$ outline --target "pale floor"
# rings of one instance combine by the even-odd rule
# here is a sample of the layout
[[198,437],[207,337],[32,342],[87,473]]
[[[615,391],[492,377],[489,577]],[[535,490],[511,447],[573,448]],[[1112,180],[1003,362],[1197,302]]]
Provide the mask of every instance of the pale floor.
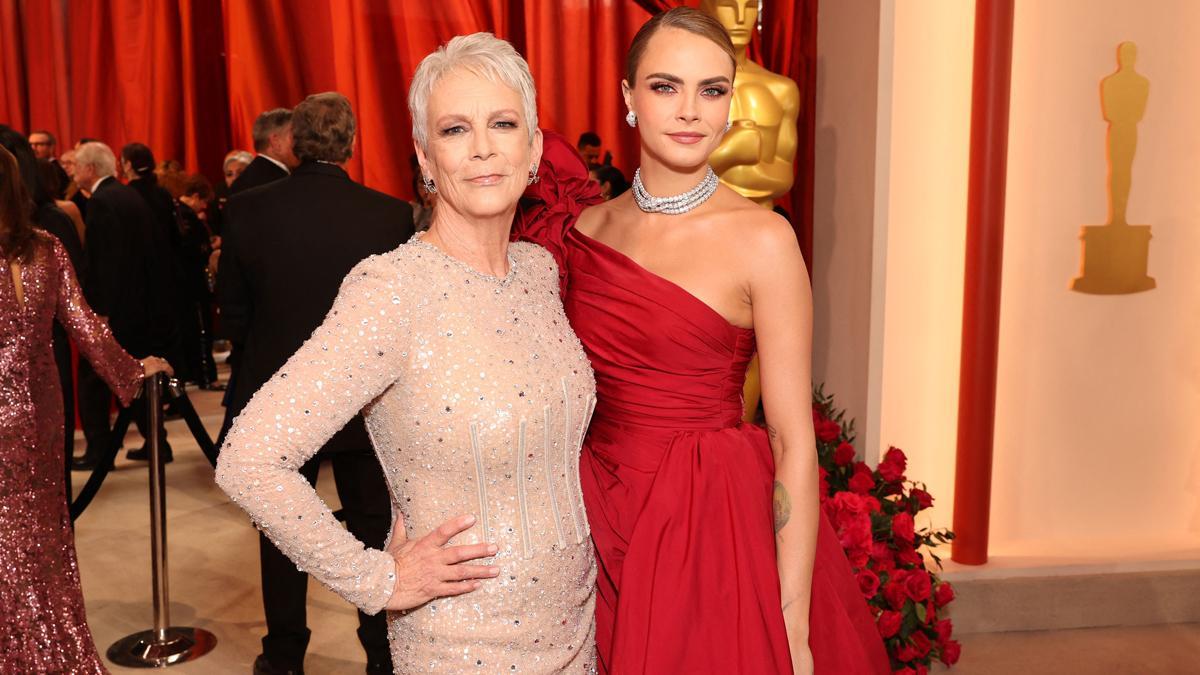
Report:
[[[200,660],[171,668],[174,673],[249,674],[265,630],[260,600],[257,536],[240,510],[232,506],[212,482],[212,471],[180,420],[166,423],[176,459],[167,468],[171,624],[205,628],[218,636],[215,650]],[[77,545],[89,621],[101,654],[117,639],[152,626],[147,475],[145,464],[126,461],[122,453],[97,498],[77,522]],[[962,635],[963,660],[949,672],[970,675],[1017,673],[1021,675],[1106,673],[1134,675],[1200,673],[1200,624],[1045,632]],[[364,673],[365,660],[354,632],[358,621],[349,605],[314,582],[310,584],[308,618],[313,634],[305,667],[310,675]],[[220,394],[190,390],[189,394],[214,437],[221,421]],[[327,468],[318,487],[324,497],[337,504]],[[141,442],[135,430],[127,439],[126,448],[137,447]],[[114,673],[140,671],[109,665]],[[77,488],[87,474],[75,473]]]

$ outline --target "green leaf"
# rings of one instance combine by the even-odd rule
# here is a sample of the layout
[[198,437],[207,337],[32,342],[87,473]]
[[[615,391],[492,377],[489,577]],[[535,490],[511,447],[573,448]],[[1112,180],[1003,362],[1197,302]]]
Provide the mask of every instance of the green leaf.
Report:
[[926,622],[927,612],[925,604],[921,603],[915,605],[915,613],[921,624],[923,624]]

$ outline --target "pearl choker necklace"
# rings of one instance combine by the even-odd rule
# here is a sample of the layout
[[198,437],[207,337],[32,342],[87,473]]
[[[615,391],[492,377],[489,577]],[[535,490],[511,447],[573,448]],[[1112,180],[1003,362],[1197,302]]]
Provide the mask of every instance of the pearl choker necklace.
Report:
[[707,169],[705,177],[696,187],[682,194],[668,197],[656,197],[649,194],[646,190],[640,176],[640,168],[636,170],[632,186],[632,190],[635,202],[642,211],[650,213],[661,213],[672,215],[687,213],[707,201],[715,192],[719,184],[719,179],[710,165]]

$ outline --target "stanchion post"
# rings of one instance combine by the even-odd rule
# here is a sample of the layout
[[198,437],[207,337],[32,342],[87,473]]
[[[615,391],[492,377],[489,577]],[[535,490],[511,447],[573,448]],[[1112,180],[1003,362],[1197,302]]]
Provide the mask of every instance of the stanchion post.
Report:
[[149,455],[149,483],[152,579],[153,629],[133,634],[119,640],[108,649],[107,656],[115,664],[130,667],[165,667],[194,660],[212,650],[216,643],[216,637],[210,632],[190,627],[171,627],[169,613],[170,600],[168,578],[165,479],[165,465],[162,461],[160,442],[163,431],[162,400],[162,375],[156,375],[145,381],[144,395],[146,402]]

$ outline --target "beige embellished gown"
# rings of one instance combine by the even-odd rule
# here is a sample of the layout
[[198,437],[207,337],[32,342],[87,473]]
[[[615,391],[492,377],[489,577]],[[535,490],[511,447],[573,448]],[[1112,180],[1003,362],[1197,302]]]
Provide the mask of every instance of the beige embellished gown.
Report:
[[366,548],[339,524],[297,469],[361,409],[393,497],[393,513],[403,517],[408,537],[420,538],[451,517],[473,513],[478,523],[450,543],[495,542],[500,577],[484,580],[482,588],[462,596],[438,599],[406,612],[389,612],[389,634],[396,673],[586,673],[594,671],[593,621],[595,566],[581,499],[578,469],[579,450],[595,403],[593,372],[561,308],[556,264],[546,250],[529,243],[511,243],[507,278],[485,276],[418,237],[392,252],[364,260],[348,275],[330,312],[315,333],[254,397],[233,425],[221,453],[216,480],[267,536],[306,572],[369,614],[381,610],[394,589],[394,562],[387,552]]

